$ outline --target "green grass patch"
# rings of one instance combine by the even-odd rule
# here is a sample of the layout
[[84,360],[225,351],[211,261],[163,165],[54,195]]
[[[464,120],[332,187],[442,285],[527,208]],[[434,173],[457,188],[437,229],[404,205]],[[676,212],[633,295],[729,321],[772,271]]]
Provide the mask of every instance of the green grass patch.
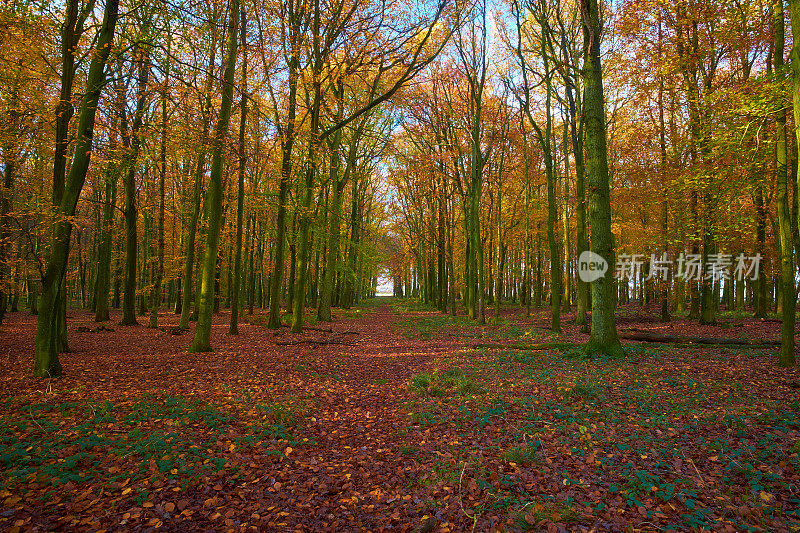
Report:
[[313,406],[313,402],[305,399],[293,397],[287,397],[277,402],[265,404],[257,403],[255,405],[256,410],[261,412],[269,422],[286,427],[291,427],[296,426],[301,418],[306,415],[309,410]]
[[443,484],[446,485],[453,485],[457,483],[461,472],[459,465],[453,462],[447,461],[435,461],[429,470],[421,475],[418,483],[423,486]]
[[432,372],[424,372],[412,376],[409,382],[409,389],[417,393],[422,396],[441,397],[451,394],[456,394],[462,396],[466,396],[474,394],[479,391],[479,387],[470,376],[460,369],[452,369],[441,372],[437,369]]
[[529,445],[523,445],[511,448],[502,453],[501,458],[506,461],[515,463],[521,465],[528,465],[537,463],[540,459],[538,447]]
[[585,381],[578,381],[572,388],[567,391],[567,396],[577,399],[589,402],[597,399],[599,395],[596,386],[592,383]]
[[568,503],[562,502],[547,501],[543,503],[538,503],[532,502],[525,505],[513,513],[513,523],[515,528],[519,531],[539,531],[540,529],[537,524],[543,520],[549,520],[556,523],[574,523],[580,521],[580,516]]
[[471,327],[475,325],[466,317],[441,314],[437,312],[435,314],[407,317],[397,322],[401,335],[410,339],[430,340],[436,334],[441,332],[454,333],[465,327]]
[[[0,426],[0,488],[13,486],[22,479],[33,480],[56,487],[69,482],[78,483],[101,479],[110,483],[118,478],[144,479],[156,471],[170,478],[195,476],[224,468],[227,462],[224,452],[217,444],[233,420],[231,415],[204,401],[176,396],[144,395],[133,402],[121,405],[110,402],[80,404],[72,402],[53,404],[45,402],[30,405],[20,416],[4,420]],[[110,476],[105,466],[121,460],[127,461],[127,470]]]
[[425,303],[422,301],[415,298],[391,298],[388,302],[393,310],[397,314],[405,314],[417,312],[433,312],[438,310],[433,305]]

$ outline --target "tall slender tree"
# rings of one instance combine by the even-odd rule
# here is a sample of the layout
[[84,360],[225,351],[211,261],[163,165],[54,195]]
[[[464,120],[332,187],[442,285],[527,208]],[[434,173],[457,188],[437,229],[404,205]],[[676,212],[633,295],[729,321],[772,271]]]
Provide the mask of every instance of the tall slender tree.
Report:
[[42,280],[42,292],[39,305],[33,374],[38,377],[55,377],[61,375],[62,369],[58,356],[58,318],[60,313],[59,296],[62,289],[62,276],[68,260],[71,229],[71,218],[74,214],[90,163],[96,112],[102,90],[105,85],[105,68],[111,49],[118,16],[118,0],[106,0],[103,20],[93,52],[78,120],[75,152],[65,182],[64,190],[58,209],[59,218],[54,227],[51,253]]
[[238,155],[239,161],[238,178],[236,232],[235,259],[231,304],[231,315],[229,332],[232,336],[238,334],[239,299],[241,290],[242,270],[242,252],[244,205],[244,180],[246,172],[247,158],[245,142],[247,109],[247,32],[245,7],[241,7],[241,29],[242,69],[242,82],[241,89]]
[[[614,237],[611,231],[611,213],[606,123],[602,68],[600,51],[602,30],[598,0],[580,0],[580,6],[584,37],[584,61],[583,74],[585,91],[584,102],[584,111],[586,119],[586,136],[588,201],[591,230],[591,251],[600,256],[610,265],[614,266]],[[592,316],[590,337],[585,347],[587,354],[601,353],[611,356],[623,356],[624,352],[617,333],[614,315],[616,302],[612,275],[608,274],[592,282]]]
[[232,103],[234,80],[239,37],[238,33],[240,13],[238,0],[231,0],[228,28],[228,42],[223,81],[221,104],[213,139],[211,171],[209,179],[206,207],[208,228],[202,264],[200,294],[198,304],[198,321],[190,352],[200,352],[211,351],[211,323],[214,306],[215,286],[220,230],[222,222],[223,179],[222,175],[225,153],[225,140],[228,132]]

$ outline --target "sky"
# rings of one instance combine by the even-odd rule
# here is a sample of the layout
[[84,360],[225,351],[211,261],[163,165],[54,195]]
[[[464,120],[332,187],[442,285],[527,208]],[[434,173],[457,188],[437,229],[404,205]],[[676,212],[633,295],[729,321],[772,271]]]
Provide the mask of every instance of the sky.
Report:
[[378,278],[378,284],[376,294],[378,296],[393,296],[393,282],[391,278],[381,273]]

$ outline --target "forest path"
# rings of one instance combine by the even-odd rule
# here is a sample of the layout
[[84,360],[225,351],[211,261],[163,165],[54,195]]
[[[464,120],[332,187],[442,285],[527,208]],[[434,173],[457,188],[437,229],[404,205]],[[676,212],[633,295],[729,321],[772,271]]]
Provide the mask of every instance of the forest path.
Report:
[[[96,480],[80,485],[85,502],[78,505],[70,487],[46,505],[35,503],[40,486],[19,484],[19,496],[31,504],[0,520],[0,524],[26,517],[48,530],[80,529],[76,520],[87,520],[85,530],[159,527],[169,531],[247,530],[290,531],[408,531],[418,528],[427,515],[436,517],[441,531],[461,530],[466,523],[454,499],[443,506],[433,500],[425,477],[432,467],[416,455],[422,447],[434,444],[430,429],[415,423],[410,415],[420,397],[408,389],[408,380],[416,373],[428,370],[459,345],[455,340],[419,340],[405,330],[422,316],[380,303],[376,307],[335,311],[335,320],[297,334],[264,328],[264,314],[243,317],[237,337],[228,335],[228,312],[213,316],[212,352],[196,354],[185,351],[193,332],[175,336],[169,333],[179,317],[166,311],[158,319],[164,330],[118,326],[118,311],[99,333],[89,311],[70,311],[69,322],[71,353],[61,355],[65,377],[45,383],[29,378],[36,317],[14,312],[2,326],[0,354],[5,356],[0,388],[10,395],[0,412],[25,432],[19,442],[41,439],[39,424],[53,423],[65,433],[47,437],[53,448],[43,463],[58,462],[83,438],[74,428],[86,428],[101,442],[77,468]],[[179,462],[186,471],[172,478],[155,460]],[[194,442],[204,451],[176,460],[175,453],[185,453]],[[33,418],[29,410],[33,404],[42,414]],[[209,467],[220,460],[221,470]],[[154,449],[143,455],[144,444]]]
[[[313,404],[304,420],[299,436],[313,441],[314,446],[300,446],[292,450],[282,470],[264,476],[268,493],[278,499],[295,520],[299,518],[292,509],[306,509],[312,514],[298,521],[317,530],[341,529],[354,530],[359,526],[372,530],[407,530],[410,524],[418,524],[427,511],[426,503],[412,492],[421,476],[421,464],[405,453],[409,444],[419,445],[407,405],[413,396],[407,385],[411,376],[430,367],[437,354],[449,349],[451,343],[423,342],[402,336],[397,329],[398,316],[388,304],[383,304],[356,320],[335,321],[332,325],[335,332],[358,331],[357,335],[344,336],[356,346],[332,344],[290,346],[298,361],[294,367],[304,381]],[[323,338],[343,338],[335,334],[322,334]]]

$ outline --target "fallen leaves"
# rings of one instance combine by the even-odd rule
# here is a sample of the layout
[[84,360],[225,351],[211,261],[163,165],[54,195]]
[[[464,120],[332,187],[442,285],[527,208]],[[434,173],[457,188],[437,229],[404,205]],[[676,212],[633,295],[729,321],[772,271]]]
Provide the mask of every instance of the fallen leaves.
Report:
[[[598,522],[601,530],[635,529],[645,524],[741,530],[740,525],[770,530],[796,519],[789,488],[798,486],[798,450],[788,450],[800,436],[800,422],[791,416],[791,387],[800,377],[790,370],[778,381],[767,357],[739,349],[709,350],[645,348],[616,363],[566,360],[559,352],[464,351],[465,339],[484,338],[501,343],[533,327],[510,308],[504,326],[486,326],[457,322],[457,337],[431,328],[424,336],[404,339],[395,332],[396,317],[385,308],[346,324],[360,329],[358,347],[293,345],[279,348],[261,328],[246,328],[239,337],[215,336],[215,354],[185,354],[186,339],[133,328],[74,338],[75,353],[63,356],[68,377],[54,382],[49,393],[29,378],[25,348],[0,382],[8,398],[0,402],[2,458],[0,528],[41,529],[236,529],[245,525],[265,530],[291,526],[314,530],[399,529],[431,524],[435,531],[469,530],[476,515],[478,530],[511,529],[516,518],[541,531],[589,527]],[[458,368],[479,386],[468,393],[422,397],[406,387],[411,375]],[[0,336],[0,342],[22,343],[32,332],[33,322],[25,322],[16,336]],[[502,459],[505,450],[532,448],[525,461]],[[281,331],[284,341],[325,334],[313,330],[297,336]],[[577,329],[566,326],[566,341],[581,342]],[[403,326],[409,329],[424,311],[412,311]],[[712,336],[713,331],[686,332]]]

